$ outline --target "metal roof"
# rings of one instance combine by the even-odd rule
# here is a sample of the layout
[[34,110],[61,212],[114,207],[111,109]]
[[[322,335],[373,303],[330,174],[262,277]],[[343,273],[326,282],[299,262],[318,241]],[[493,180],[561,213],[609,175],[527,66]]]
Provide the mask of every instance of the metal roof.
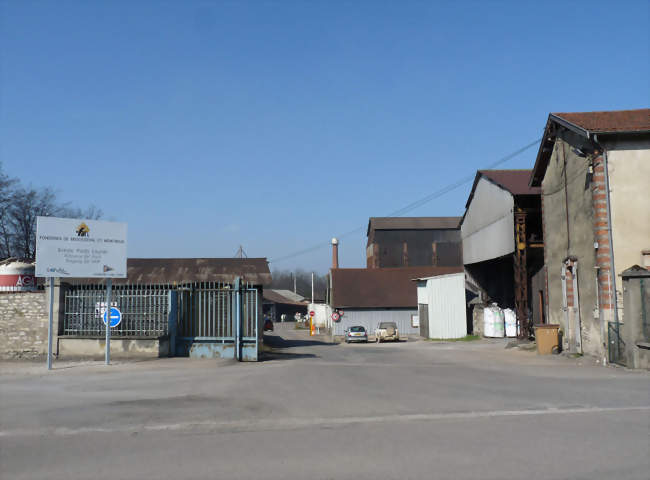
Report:
[[[145,285],[176,284],[199,282],[215,282],[232,283],[236,277],[241,277],[243,281],[256,285],[267,285],[271,283],[271,275],[266,258],[128,258],[127,263],[127,279],[113,279],[113,284],[141,284]],[[85,279],[68,279],[76,283],[89,284],[104,283],[104,279],[89,278]]]
[[370,217],[368,225],[368,233],[372,230],[418,230],[441,229],[455,229],[459,228],[459,224],[461,217]]
[[338,308],[417,308],[417,289],[412,280],[416,278],[428,277],[453,273],[459,273],[464,271],[463,266],[451,267],[422,267],[382,268],[374,269],[331,269],[332,280],[331,305]]
[[289,290],[277,289],[264,289],[263,294],[263,299],[275,303],[294,305],[299,305],[303,306],[307,303],[305,299],[301,296]]

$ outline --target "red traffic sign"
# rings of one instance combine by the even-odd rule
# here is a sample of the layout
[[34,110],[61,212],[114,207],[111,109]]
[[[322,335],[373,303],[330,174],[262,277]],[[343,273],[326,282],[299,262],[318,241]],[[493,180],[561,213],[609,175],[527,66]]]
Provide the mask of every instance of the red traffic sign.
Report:
[[343,310],[339,310],[337,311],[339,315],[339,316],[343,316],[344,315],[344,311]]
[[335,312],[333,312],[331,317],[333,321],[338,322],[340,320],[340,316],[339,313]]
[[312,318],[313,317],[315,316],[315,312],[314,311],[310,311],[309,314]]

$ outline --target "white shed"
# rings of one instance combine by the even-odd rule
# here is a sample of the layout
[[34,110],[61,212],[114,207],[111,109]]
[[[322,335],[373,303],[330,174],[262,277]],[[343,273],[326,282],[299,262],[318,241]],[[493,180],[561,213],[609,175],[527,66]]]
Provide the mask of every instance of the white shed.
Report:
[[465,276],[463,272],[417,279],[417,290],[420,333],[425,338],[448,339],[465,338],[467,331],[465,285]]

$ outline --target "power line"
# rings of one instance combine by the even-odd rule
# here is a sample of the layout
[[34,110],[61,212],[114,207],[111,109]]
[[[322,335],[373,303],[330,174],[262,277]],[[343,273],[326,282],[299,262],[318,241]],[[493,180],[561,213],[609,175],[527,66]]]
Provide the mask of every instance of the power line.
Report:
[[[415,209],[460,187],[461,186],[474,180],[476,174],[471,174],[456,181],[436,191],[386,215],[386,217],[399,217]],[[539,144],[542,138],[540,138],[489,164],[485,169],[492,169],[519,155],[534,146]],[[269,260],[269,263],[276,263],[309,253],[329,246],[330,242],[323,242],[287,255]],[[342,238],[366,229],[365,225],[343,233],[337,237]]]

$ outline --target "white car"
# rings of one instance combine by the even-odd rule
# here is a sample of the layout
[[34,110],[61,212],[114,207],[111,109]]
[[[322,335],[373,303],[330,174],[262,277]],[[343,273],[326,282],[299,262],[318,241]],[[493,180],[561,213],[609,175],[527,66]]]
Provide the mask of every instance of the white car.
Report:
[[390,340],[395,341],[399,341],[399,334],[397,326],[395,322],[380,322],[375,331],[375,341],[380,342]]

